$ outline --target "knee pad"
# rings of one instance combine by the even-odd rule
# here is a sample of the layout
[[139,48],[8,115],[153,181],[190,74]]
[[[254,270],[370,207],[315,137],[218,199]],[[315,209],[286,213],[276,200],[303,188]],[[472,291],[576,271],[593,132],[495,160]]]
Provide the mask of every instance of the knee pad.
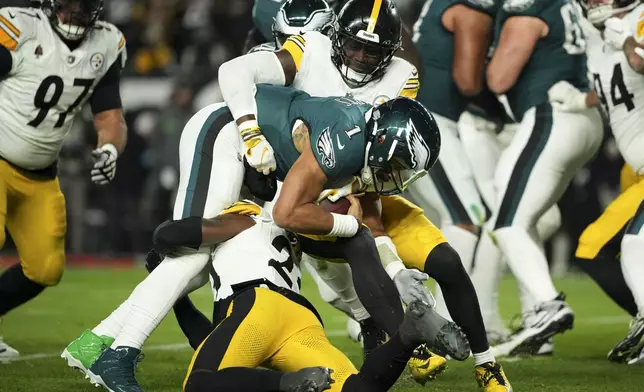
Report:
[[46,287],[56,286],[60,281],[64,272],[65,260],[64,250],[60,250],[47,256],[42,260],[34,262],[26,258],[21,260],[24,275],[33,282]]

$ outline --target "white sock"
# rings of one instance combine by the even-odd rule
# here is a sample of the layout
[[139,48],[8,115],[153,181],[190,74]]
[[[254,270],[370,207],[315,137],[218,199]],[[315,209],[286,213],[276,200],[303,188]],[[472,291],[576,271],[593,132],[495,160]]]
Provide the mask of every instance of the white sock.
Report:
[[92,330],[93,333],[99,336],[106,336],[114,338],[120,333],[131,309],[130,303],[128,298],[115,310],[111,314]]
[[504,264],[502,260],[502,254],[490,237],[489,233],[484,232],[481,237],[477,247],[471,278],[473,284],[476,290],[483,319],[487,329],[494,330],[504,330],[505,326],[500,316],[498,300],[499,292],[499,286],[503,271]]
[[349,308],[356,321],[362,321],[371,317],[360,301],[353,285],[352,274],[349,264],[345,263],[337,263],[327,262],[323,260],[316,259],[311,257],[312,262],[310,264],[317,272],[326,285],[332,289],[342,300]]
[[456,225],[446,225],[440,229],[448,242],[458,254],[467,272],[470,273],[472,267],[473,259],[478,239],[478,236]]
[[443,295],[439,285],[437,283],[434,296],[436,301],[436,305],[435,309],[438,314],[448,320],[453,321],[450,314],[448,309]]
[[131,310],[124,325],[111,348],[122,346],[132,347],[140,349],[149,336],[168,313],[177,300],[185,293],[186,288],[193,278],[201,272],[207,264],[209,259],[209,253],[195,253],[174,258],[168,257],[144,280],[135,288],[129,299]]
[[636,304],[638,308],[639,315],[644,315],[644,235],[625,234],[621,243],[621,259],[620,263],[625,280],[633,295]]
[[[325,282],[311,263],[317,263],[318,261],[312,259],[309,255],[303,254],[302,259],[302,264],[314,280],[318,288],[319,294],[324,301],[352,318],[353,316],[349,305],[342,301],[339,295]],[[320,260],[319,262],[324,262]]]
[[473,356],[475,360],[475,366],[477,366],[490,362],[496,362],[495,358],[490,349],[489,349],[484,352],[480,353],[473,353]]
[[517,280],[529,291],[531,296],[539,303],[550,301],[554,299],[558,294],[555,288],[549,273],[548,263],[544,254],[537,243],[533,240],[525,229],[517,226],[511,226],[496,230],[494,234],[498,244],[507,258],[508,264]]

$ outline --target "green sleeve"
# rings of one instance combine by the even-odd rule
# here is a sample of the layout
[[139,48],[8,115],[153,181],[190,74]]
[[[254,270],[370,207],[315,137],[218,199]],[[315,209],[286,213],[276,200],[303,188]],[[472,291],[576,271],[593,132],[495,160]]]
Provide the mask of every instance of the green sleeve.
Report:
[[548,4],[548,2],[553,0],[505,0],[503,4],[503,10],[505,18],[513,16],[518,16],[539,17],[542,11],[544,6]]
[[482,12],[487,14],[492,17],[495,16],[499,8],[500,0],[455,0],[453,3],[454,5],[461,4],[468,7]]

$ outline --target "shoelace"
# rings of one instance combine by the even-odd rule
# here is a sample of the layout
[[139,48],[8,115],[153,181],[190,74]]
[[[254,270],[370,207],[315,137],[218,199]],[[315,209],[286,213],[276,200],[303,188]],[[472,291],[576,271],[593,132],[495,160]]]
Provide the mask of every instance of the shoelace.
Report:
[[481,365],[486,371],[483,378],[484,385],[488,385],[491,380],[495,378],[499,385],[505,385],[505,381],[503,376],[501,372],[500,364],[496,364],[492,365]]
[[137,383],[134,373],[138,371],[138,366],[140,362],[144,359],[144,355],[145,354],[141,353],[136,356],[132,362],[132,371],[125,371],[123,376],[124,382],[125,380],[126,385],[138,385],[138,381]]

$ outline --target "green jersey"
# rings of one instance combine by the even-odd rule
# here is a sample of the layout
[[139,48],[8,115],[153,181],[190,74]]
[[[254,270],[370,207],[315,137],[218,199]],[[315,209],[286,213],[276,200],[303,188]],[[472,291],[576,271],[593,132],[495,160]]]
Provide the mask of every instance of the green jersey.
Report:
[[296,121],[301,120],[308,128],[311,148],[320,166],[328,178],[327,188],[342,186],[351,181],[354,175],[358,175],[364,164],[366,144],[365,123],[365,113],[372,107],[368,104],[346,97],[314,98],[304,92],[290,88],[261,84],[257,86],[256,100],[259,125],[264,135],[273,148],[277,164],[276,176],[278,180],[283,181],[287,173],[300,155],[293,141],[292,133]]
[[274,20],[282,4],[286,2],[286,0],[256,0],[252,11],[252,15],[255,26],[266,40],[267,41],[272,41],[273,34],[272,31]]
[[[589,87],[586,68],[586,41],[581,27],[578,21],[580,17],[574,4],[569,0],[506,0],[498,16],[500,25],[513,16],[525,16],[539,18],[548,24],[548,34],[537,42],[531,57],[521,72],[515,84],[506,94],[513,113],[517,121],[521,120],[525,112],[532,107],[548,101],[547,91],[559,81],[563,80],[567,81],[582,91],[588,91]],[[497,41],[501,31],[497,31]]]
[[453,80],[452,72],[454,53],[454,35],[444,28],[442,21],[442,17],[445,11],[455,5],[461,4],[489,15],[493,18],[497,12],[497,0],[427,0],[423,8],[419,19],[414,27],[414,41],[421,58],[425,77],[418,94],[417,99],[426,106],[429,111],[438,115],[457,121],[470,100],[461,94]]

